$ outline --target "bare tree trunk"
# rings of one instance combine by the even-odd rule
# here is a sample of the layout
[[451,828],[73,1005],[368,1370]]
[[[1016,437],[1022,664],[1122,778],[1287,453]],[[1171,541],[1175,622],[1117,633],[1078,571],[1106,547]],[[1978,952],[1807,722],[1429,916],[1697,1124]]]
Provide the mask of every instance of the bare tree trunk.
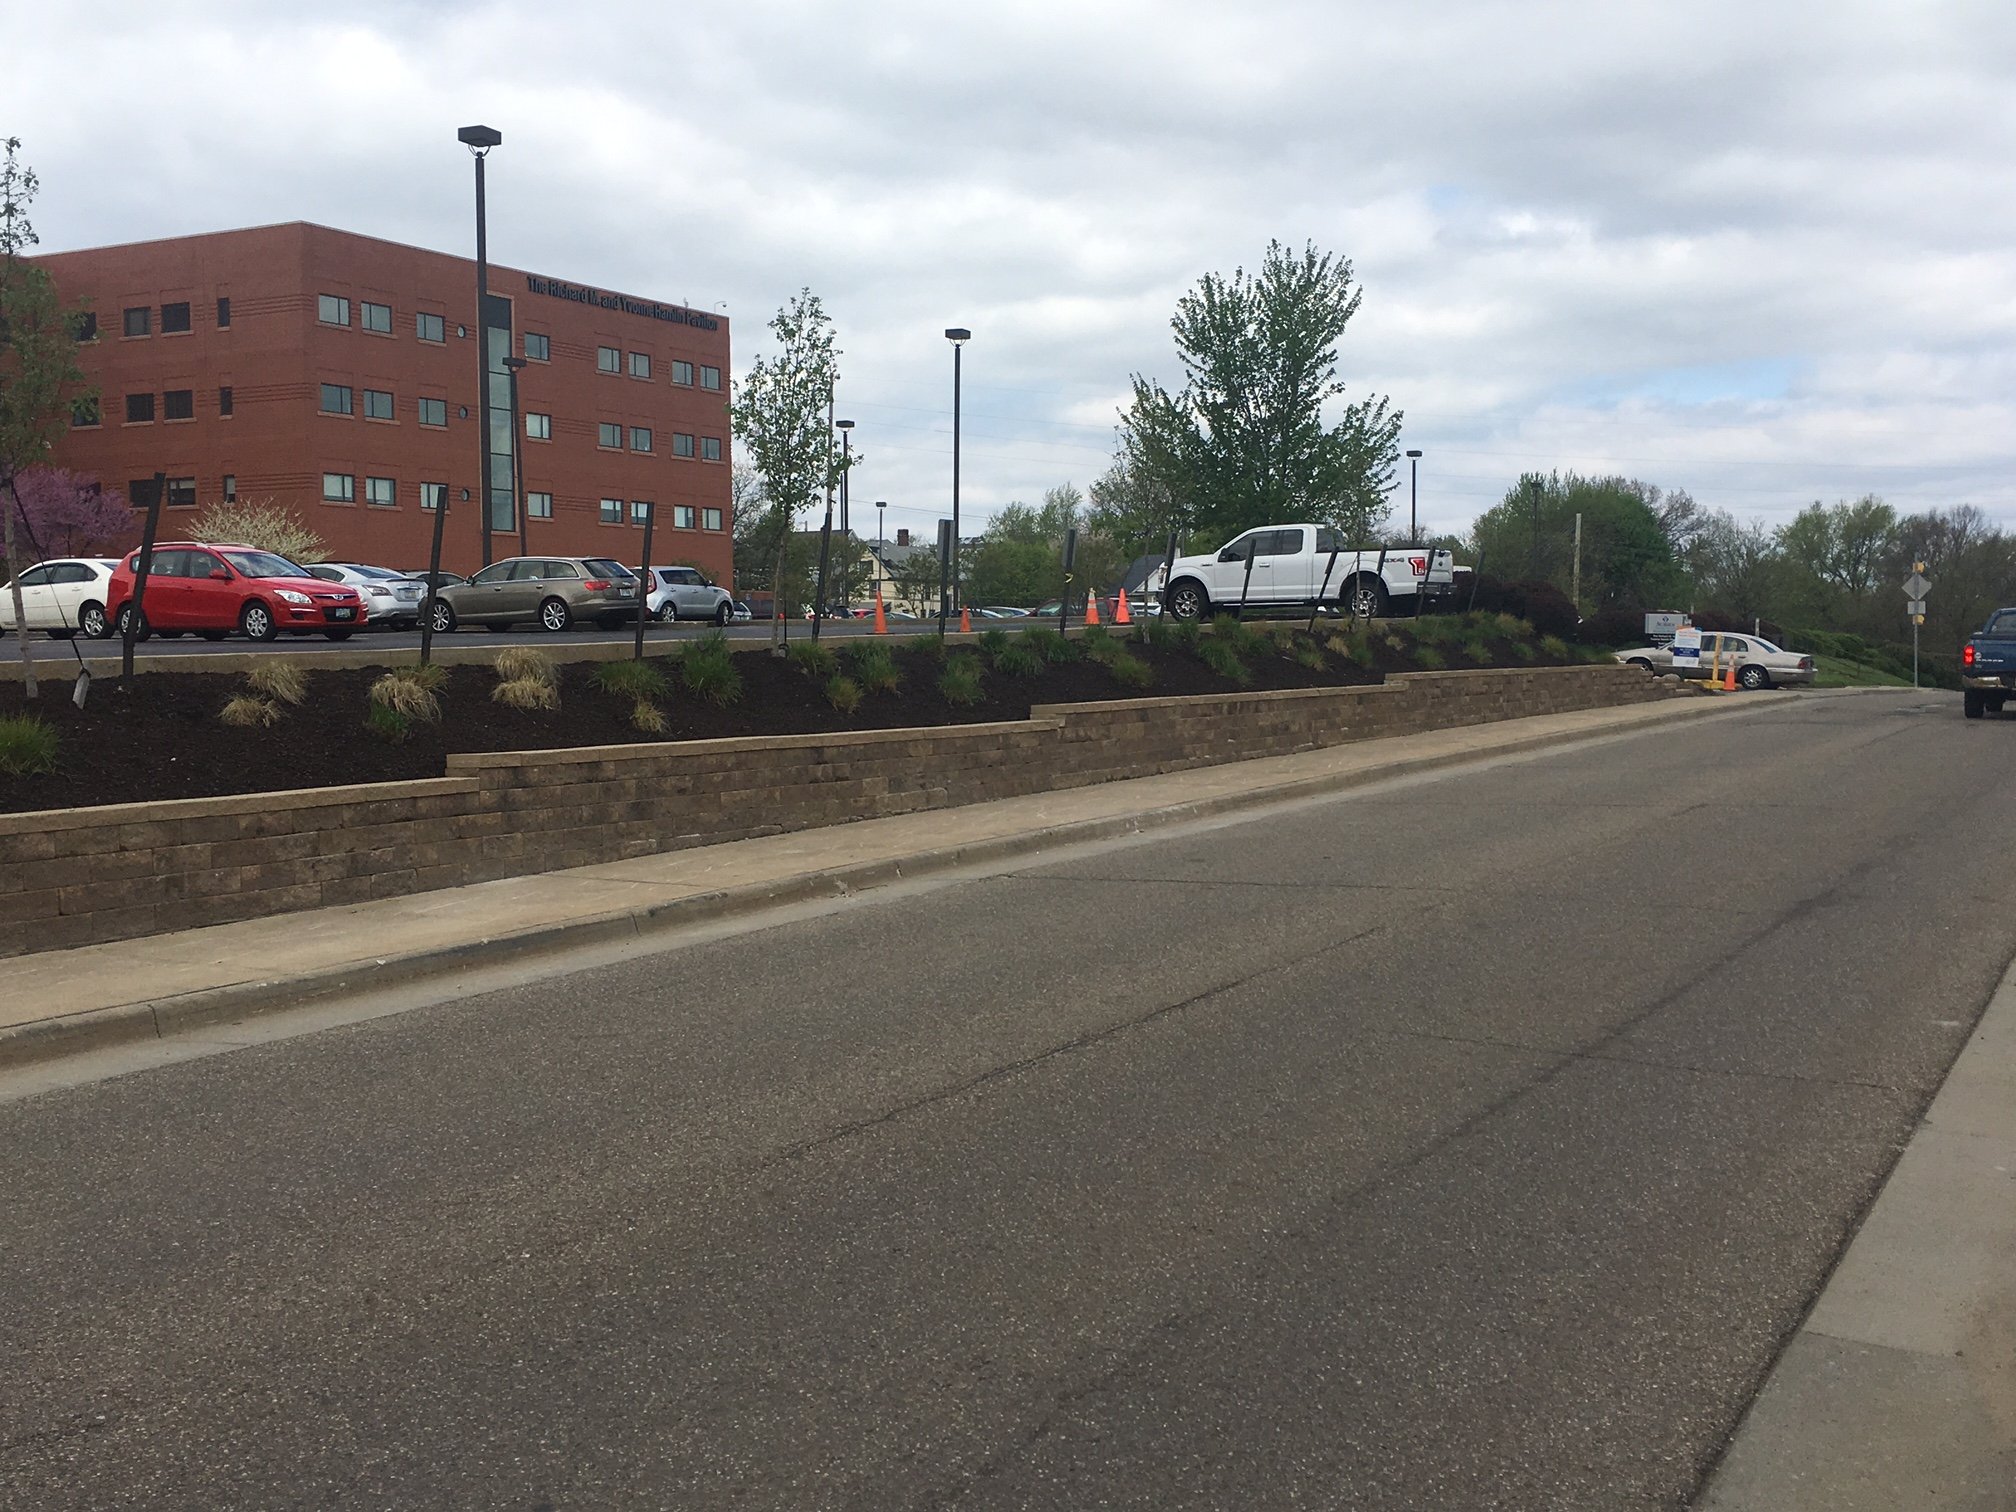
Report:
[[8,482],[9,501],[0,501],[0,544],[4,544],[14,615],[14,622],[19,654],[23,669],[25,698],[32,699],[38,696],[34,662],[25,621],[25,610],[20,581],[23,565],[17,556],[15,546],[15,517],[19,504],[19,494],[10,475]]
[[780,532],[774,563],[771,594],[773,607],[771,640],[774,655],[784,656],[788,633],[786,601],[784,592],[786,561],[789,544],[789,530]]

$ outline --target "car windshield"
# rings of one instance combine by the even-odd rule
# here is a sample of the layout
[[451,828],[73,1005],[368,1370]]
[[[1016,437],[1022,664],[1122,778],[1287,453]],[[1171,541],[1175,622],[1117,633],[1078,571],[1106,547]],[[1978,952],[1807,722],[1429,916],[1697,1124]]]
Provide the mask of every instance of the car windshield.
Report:
[[404,575],[391,570],[378,567],[357,565],[348,569],[364,577],[381,580],[402,578]]
[[583,559],[585,565],[593,572],[600,576],[630,579],[635,577],[634,571],[611,559]]
[[224,552],[225,559],[242,574],[256,578],[304,577],[309,575],[301,566],[276,554],[260,551],[241,550]]

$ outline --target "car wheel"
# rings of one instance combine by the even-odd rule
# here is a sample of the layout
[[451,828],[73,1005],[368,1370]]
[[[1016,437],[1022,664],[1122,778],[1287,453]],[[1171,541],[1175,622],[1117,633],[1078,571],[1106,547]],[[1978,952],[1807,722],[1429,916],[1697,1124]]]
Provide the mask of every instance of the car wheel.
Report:
[[354,632],[351,628],[331,628],[324,631],[325,638],[332,642],[339,642],[348,640]]
[[445,602],[437,600],[432,606],[431,617],[431,628],[433,633],[438,634],[450,633],[455,630],[457,622],[455,613],[451,606]]
[[660,623],[676,623],[678,619],[676,606],[668,599],[654,614],[654,618]]
[[1652,663],[1647,658],[1630,658],[1626,664],[1633,667],[1642,669],[1649,673],[1655,670]]
[[733,618],[732,606],[725,601],[718,605],[713,617],[714,624],[718,627],[725,627],[730,624]]
[[131,630],[136,641],[144,641],[150,638],[153,632],[144,615],[136,613],[132,605],[128,604],[121,607],[117,617],[117,629],[122,638]]
[[556,633],[565,631],[571,626],[573,619],[572,611],[563,598],[549,597],[542,602],[539,608],[539,622],[546,631]]
[[1165,592],[1165,611],[1176,620],[1190,622],[1200,621],[1209,611],[1209,599],[1201,585],[1192,580],[1181,580]]
[[79,627],[83,634],[92,639],[104,639],[112,632],[104,607],[96,602],[88,602],[81,606],[78,617]]
[[251,640],[257,642],[271,642],[276,636],[278,627],[270,610],[262,603],[253,600],[244,606],[239,619],[239,629]]
[[1385,616],[1390,608],[1390,596],[1385,584],[1375,577],[1361,575],[1348,586],[1342,602],[1343,612],[1353,617],[1374,618]]
[[1763,666],[1747,665],[1739,670],[1736,680],[1742,688],[1754,691],[1770,687],[1770,676]]
[[1964,690],[1963,695],[1963,715],[1970,720],[1982,718],[1986,710],[1986,695],[1978,690]]

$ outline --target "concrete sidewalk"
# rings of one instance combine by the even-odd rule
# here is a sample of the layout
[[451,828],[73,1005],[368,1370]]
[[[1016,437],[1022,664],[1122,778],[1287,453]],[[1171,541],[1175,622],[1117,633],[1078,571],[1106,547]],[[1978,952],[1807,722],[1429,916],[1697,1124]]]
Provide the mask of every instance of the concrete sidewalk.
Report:
[[377,988],[542,951],[631,937],[790,902],[839,895],[961,865],[1324,793],[1452,764],[1705,717],[1729,717],[1811,694],[1762,693],[1644,704],[1497,722],[722,844],[405,896],[19,957],[0,965],[8,990],[0,1011],[0,1067],[123,1041],[155,1038],[336,994]]

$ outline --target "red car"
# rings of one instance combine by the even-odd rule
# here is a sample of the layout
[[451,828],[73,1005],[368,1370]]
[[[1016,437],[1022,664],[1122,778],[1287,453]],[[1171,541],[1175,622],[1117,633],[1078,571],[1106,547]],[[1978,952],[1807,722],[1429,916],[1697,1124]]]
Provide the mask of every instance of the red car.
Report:
[[[242,545],[167,541],[155,546],[136,635],[141,639],[154,632],[171,637],[190,631],[213,641],[238,630],[254,641],[271,641],[282,629],[297,634],[320,632],[333,642],[347,639],[365,620],[363,603],[356,589],[309,576],[300,566],[273,553]],[[130,615],[139,554],[136,550],[119,562],[108,585],[106,611],[118,634],[123,635]]]

